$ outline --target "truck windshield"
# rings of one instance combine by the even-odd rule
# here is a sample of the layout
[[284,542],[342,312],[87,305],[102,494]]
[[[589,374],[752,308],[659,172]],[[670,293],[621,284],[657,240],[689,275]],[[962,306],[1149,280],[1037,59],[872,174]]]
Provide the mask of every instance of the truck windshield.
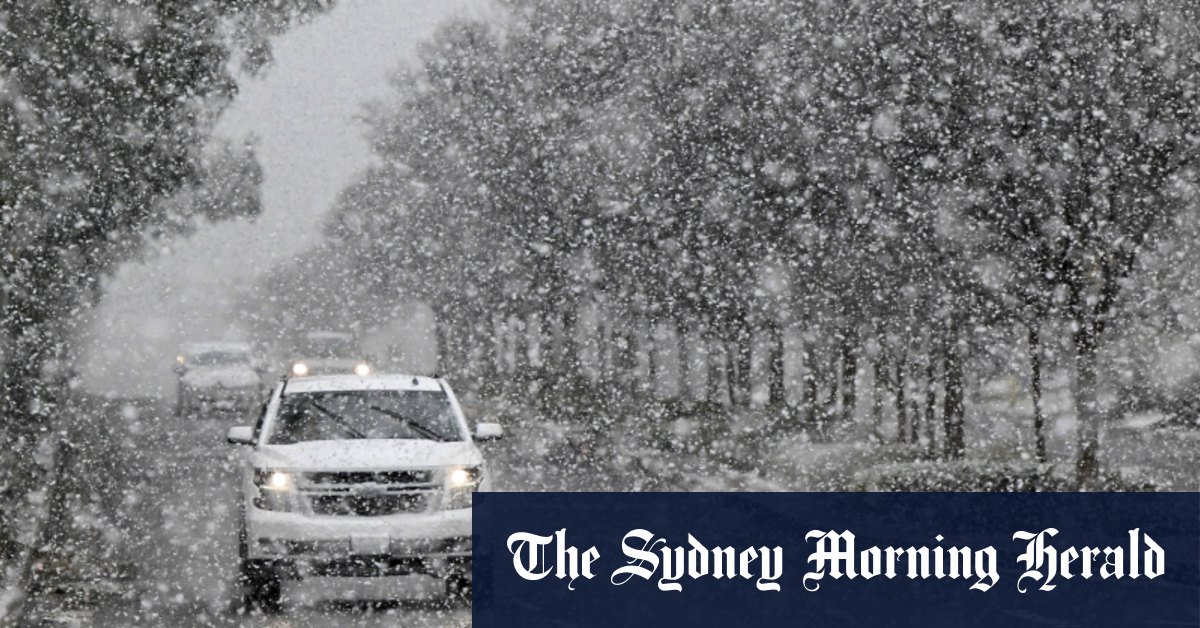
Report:
[[417,439],[439,441],[460,441],[464,438],[448,396],[442,391],[366,390],[292,393],[284,396],[267,441],[273,444],[291,444],[310,441],[357,439]]
[[246,364],[250,364],[250,356],[245,353],[229,351],[211,351],[198,354],[191,357],[187,362],[193,366],[218,366],[223,365]]

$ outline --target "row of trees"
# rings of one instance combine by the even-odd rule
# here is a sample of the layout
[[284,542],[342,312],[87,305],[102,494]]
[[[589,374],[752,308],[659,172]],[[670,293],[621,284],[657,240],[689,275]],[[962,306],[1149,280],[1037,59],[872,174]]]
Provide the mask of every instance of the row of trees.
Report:
[[[543,385],[579,373],[585,352],[608,387],[619,384],[648,337],[672,338],[685,382],[704,355],[710,396],[749,401],[754,347],[766,343],[769,402],[784,403],[784,330],[799,330],[803,357],[802,414],[815,424],[836,412],[847,418],[858,405],[857,374],[865,366],[896,403],[901,435],[914,437],[940,413],[944,453],[961,457],[965,360],[988,361],[998,338],[1017,332],[1026,340],[1042,457],[1040,394],[1042,331],[1066,330],[1073,356],[1082,479],[1097,475],[1097,353],[1139,257],[1185,207],[1195,206],[1200,128],[1200,17],[1193,3],[1169,0],[1062,2],[979,0],[948,5],[912,0],[780,4],[747,0],[590,3],[511,0],[509,18],[499,28],[471,22],[450,23],[423,49],[420,66],[397,77],[395,97],[370,110],[378,167],[346,191],[329,226],[330,246],[360,289],[380,299],[417,299],[434,307],[448,369],[494,382],[495,359],[481,359],[477,347],[494,345],[497,328],[517,326],[521,356],[536,343]],[[598,312],[598,328],[579,331],[583,312]],[[876,391],[872,412],[879,421],[882,395]]]
[[248,0],[210,0],[184,3],[62,2],[55,0],[0,0],[0,362],[0,559],[12,552],[11,519],[23,512],[33,466],[32,451],[56,411],[53,364],[72,354],[73,327],[80,311],[97,301],[101,278],[158,238],[189,232],[200,221],[257,213],[258,170],[250,150],[208,142],[215,119],[235,94],[234,70],[255,70],[269,60],[268,37],[328,4],[322,0],[294,0],[266,4]]

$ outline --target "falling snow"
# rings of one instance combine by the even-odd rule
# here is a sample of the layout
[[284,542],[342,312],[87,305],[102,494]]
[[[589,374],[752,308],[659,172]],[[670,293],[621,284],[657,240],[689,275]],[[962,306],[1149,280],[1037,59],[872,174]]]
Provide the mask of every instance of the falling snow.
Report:
[[[239,536],[248,509],[279,510],[302,529],[320,507],[355,525],[402,507],[466,512],[471,491],[854,490],[1050,491],[1200,490],[1200,7],[1187,0],[760,1],[504,0],[477,11],[444,10],[406,32],[414,46],[377,41],[389,74],[307,87],[343,104],[365,144],[355,160],[318,143],[296,150],[322,169],[310,173],[256,132],[278,117],[292,139],[310,137],[296,89],[276,89],[239,127],[228,118],[306,46],[336,30],[345,52],[361,34],[346,15],[407,17],[365,0],[207,0],[195,2],[0,0],[0,592],[0,624],[138,626],[470,624],[469,583],[460,572],[292,580]],[[366,490],[402,480],[434,492],[404,505]],[[339,77],[356,68],[336,51],[307,62]],[[364,492],[336,502],[313,487],[328,479]],[[278,454],[304,469],[275,477],[262,461]],[[309,447],[308,429],[335,443]],[[331,551],[293,541],[293,553]],[[288,443],[272,429],[296,423]],[[311,194],[314,179],[337,193]]]

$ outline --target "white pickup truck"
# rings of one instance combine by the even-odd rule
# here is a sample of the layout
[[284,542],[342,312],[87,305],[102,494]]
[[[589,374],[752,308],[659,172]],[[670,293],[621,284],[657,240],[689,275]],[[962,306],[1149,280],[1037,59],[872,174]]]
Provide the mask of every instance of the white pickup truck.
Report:
[[245,605],[273,613],[281,608],[282,581],[313,576],[365,577],[424,574],[444,579],[448,596],[468,597],[471,579],[471,509],[473,492],[489,489],[492,480],[475,441],[501,437],[500,424],[480,423],[473,438],[456,397],[444,380],[414,376],[384,375],[374,376],[332,375],[280,380],[255,425],[230,428],[227,441],[248,446],[242,458],[239,541],[241,560],[240,578]]
[[197,418],[206,416],[213,410],[249,412],[261,401],[264,391],[260,374],[260,367],[249,344],[240,342],[206,342],[202,343],[184,343],[177,358],[175,369],[178,379],[176,413],[181,418]]

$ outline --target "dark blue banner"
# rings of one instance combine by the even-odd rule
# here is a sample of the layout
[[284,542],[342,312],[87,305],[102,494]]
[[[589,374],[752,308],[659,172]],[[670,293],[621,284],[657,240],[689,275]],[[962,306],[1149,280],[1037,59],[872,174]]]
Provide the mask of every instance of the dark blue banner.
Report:
[[543,626],[822,626],[961,627],[1053,626],[1057,627],[1200,626],[1200,495],[1193,493],[1123,494],[679,493],[479,493],[474,502],[474,625],[480,628]]

